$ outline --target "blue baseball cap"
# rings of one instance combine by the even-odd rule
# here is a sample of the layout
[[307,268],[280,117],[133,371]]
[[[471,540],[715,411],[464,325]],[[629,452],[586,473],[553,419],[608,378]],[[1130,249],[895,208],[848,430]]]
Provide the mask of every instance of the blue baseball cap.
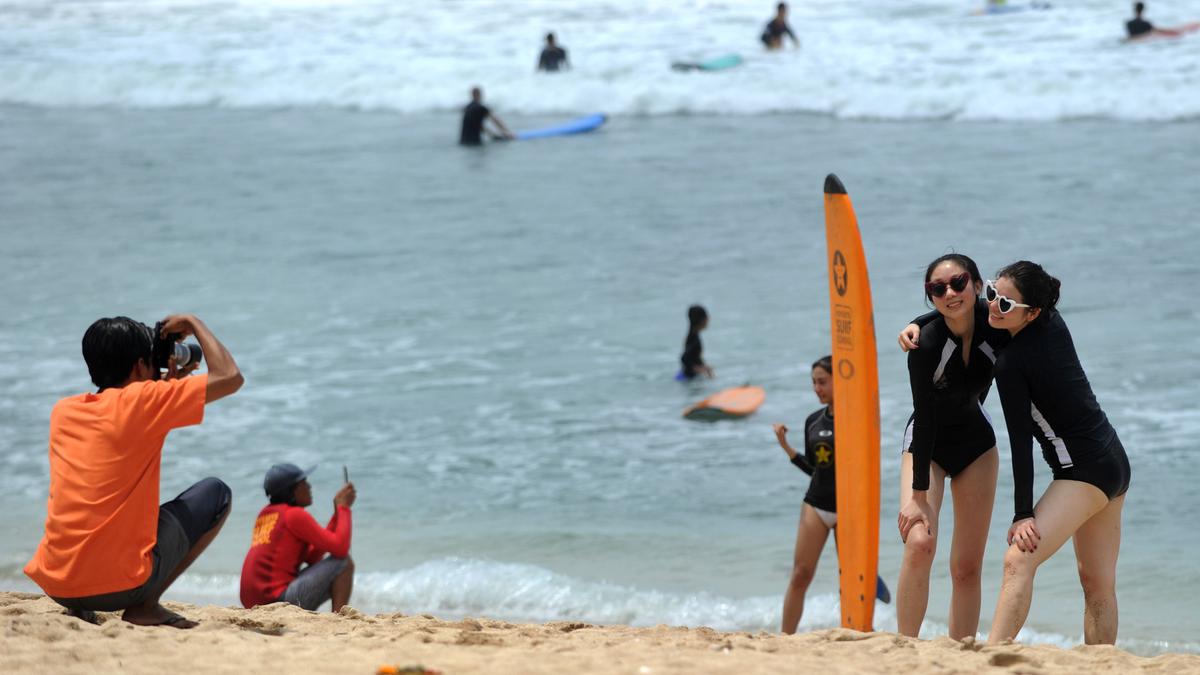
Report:
[[291,463],[274,464],[267,472],[263,484],[264,490],[268,498],[283,497],[296,485],[307,478],[315,469],[315,465],[305,470]]

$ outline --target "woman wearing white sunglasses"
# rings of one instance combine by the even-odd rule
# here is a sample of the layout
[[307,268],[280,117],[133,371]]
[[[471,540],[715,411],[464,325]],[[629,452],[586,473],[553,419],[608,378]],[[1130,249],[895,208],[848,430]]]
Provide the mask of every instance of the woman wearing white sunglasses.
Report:
[[[1030,612],[1034,575],[1038,567],[1072,537],[1085,601],[1084,638],[1087,644],[1114,644],[1117,633],[1118,619],[1115,580],[1120,541],[1121,511],[1130,479],[1130,464],[1119,438],[1097,402],[1080,363],[1068,328],[1055,308],[1061,283],[1034,262],[1020,261],[1001,269],[995,281],[985,284],[990,326],[1008,331],[1013,338],[996,363],[996,379],[1011,444],[1016,516],[1009,530],[1003,580],[988,643],[1015,638]],[[1055,478],[1034,506],[1032,442],[1036,437]]]
[[1008,332],[989,327],[987,306],[978,298],[984,284],[975,262],[965,255],[954,253],[939,257],[927,266],[924,289],[926,299],[937,310],[919,318],[919,345],[908,353],[908,364],[914,411],[905,430],[901,468],[899,533],[905,545],[897,591],[897,629],[902,635],[918,636],[928,605],[930,574],[937,546],[939,516],[948,477],[954,506],[954,525],[950,556],[950,574],[953,586],[949,616],[949,636],[956,640],[977,635],[981,600],[980,576],[994,501],[999,462],[994,431],[982,404],[993,381],[993,367],[998,353],[1010,340]]

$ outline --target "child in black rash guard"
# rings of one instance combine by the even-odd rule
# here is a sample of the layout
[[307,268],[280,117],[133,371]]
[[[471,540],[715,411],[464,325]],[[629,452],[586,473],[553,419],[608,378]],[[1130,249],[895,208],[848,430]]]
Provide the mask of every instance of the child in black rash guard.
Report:
[[705,364],[702,357],[702,346],[698,334],[708,326],[708,315],[705,309],[699,305],[693,305],[688,309],[689,331],[685,341],[684,351],[681,357],[681,370],[676,379],[689,380],[702,373],[711,378],[714,374],[712,368]]

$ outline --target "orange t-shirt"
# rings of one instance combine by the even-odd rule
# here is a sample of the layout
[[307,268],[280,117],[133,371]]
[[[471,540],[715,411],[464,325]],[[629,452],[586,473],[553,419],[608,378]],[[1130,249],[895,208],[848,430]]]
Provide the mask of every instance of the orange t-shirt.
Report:
[[146,581],[153,568],[152,548],[156,545],[161,454],[168,431],[202,422],[208,376],[202,375],[173,380],[147,381],[60,399],[51,413],[49,437],[50,486],[44,537],[24,572],[50,596],[66,598],[84,597],[134,589]]

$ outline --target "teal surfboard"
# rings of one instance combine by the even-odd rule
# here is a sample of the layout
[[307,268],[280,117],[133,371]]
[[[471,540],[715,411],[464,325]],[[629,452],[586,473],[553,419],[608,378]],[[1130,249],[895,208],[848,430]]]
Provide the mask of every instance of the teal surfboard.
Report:
[[696,70],[710,72],[724,70],[741,65],[744,61],[742,57],[738,54],[727,54],[722,56],[710,59],[700,62],[677,62],[672,64],[672,68],[679,71],[687,71]]

